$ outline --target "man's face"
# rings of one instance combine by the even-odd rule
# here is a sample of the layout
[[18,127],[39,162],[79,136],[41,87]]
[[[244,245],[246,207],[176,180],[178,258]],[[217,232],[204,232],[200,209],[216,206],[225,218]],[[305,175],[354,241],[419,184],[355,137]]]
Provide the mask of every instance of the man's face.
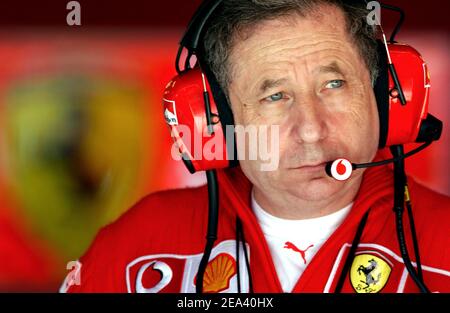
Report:
[[230,56],[231,81],[228,89],[236,125],[248,126],[279,125],[279,167],[273,171],[261,171],[262,160],[240,160],[241,168],[257,190],[268,196],[288,196],[308,201],[321,201],[349,189],[358,190],[363,171],[355,171],[350,179],[344,182],[339,182],[327,176],[324,169],[325,162],[343,157],[357,163],[371,161],[376,153],[379,135],[378,115],[368,70],[355,44],[346,32],[343,12],[332,6],[320,6],[320,13],[311,13],[305,17],[295,16],[266,21],[252,28],[248,38],[236,40]]

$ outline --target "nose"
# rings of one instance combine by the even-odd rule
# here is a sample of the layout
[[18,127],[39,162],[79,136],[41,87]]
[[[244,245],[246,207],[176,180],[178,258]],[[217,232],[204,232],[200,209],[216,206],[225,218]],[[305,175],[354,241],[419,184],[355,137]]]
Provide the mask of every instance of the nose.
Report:
[[298,102],[293,108],[294,111],[292,115],[294,126],[293,128],[297,138],[302,143],[310,144],[318,142],[324,139],[328,134],[326,123],[326,111],[317,96],[311,94],[308,98]]

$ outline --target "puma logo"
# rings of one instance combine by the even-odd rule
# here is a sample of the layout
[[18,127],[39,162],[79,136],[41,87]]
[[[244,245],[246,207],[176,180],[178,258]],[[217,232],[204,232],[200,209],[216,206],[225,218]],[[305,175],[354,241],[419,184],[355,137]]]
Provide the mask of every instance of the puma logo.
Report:
[[313,243],[304,250],[302,250],[298,248],[292,243],[288,241],[284,243],[286,244],[285,245],[284,248],[293,250],[294,251],[300,253],[301,256],[304,262],[304,264],[306,264],[305,253],[309,248],[313,247]]

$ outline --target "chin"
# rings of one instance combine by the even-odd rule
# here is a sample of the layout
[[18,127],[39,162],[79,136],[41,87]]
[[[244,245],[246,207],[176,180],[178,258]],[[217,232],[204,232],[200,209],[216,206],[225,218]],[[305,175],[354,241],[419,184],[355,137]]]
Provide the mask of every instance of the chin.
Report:
[[320,177],[301,182],[294,183],[292,182],[287,183],[287,187],[290,192],[299,198],[309,201],[316,201],[328,198],[332,196],[338,192],[342,190],[344,182],[340,182],[333,180],[328,177]]

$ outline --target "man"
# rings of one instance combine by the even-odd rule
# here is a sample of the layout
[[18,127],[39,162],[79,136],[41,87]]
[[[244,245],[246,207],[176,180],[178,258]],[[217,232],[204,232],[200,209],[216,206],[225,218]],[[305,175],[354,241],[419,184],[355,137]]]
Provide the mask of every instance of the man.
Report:
[[[279,125],[279,165],[274,171],[261,171],[262,160],[240,159],[240,167],[218,171],[220,192],[218,237],[204,274],[203,292],[381,292],[418,292],[417,286],[408,275],[397,243],[393,204],[393,175],[388,166],[356,171],[348,180],[341,182],[327,176],[324,170],[326,162],[342,157],[357,163],[369,162],[376,156],[379,139],[379,123],[376,102],[372,87],[377,75],[375,35],[373,28],[364,23],[367,12],[350,6],[343,6],[339,1],[227,0],[222,3],[219,12],[212,20],[204,39],[207,61],[229,100],[235,123],[244,126]],[[89,251],[80,260],[79,283],[68,288],[69,292],[194,292],[198,266],[203,252],[208,196],[206,187],[156,193],[144,198],[117,221],[100,232]],[[425,188],[410,179],[409,183],[421,254],[423,280],[431,291],[450,291],[450,255],[442,247],[448,246],[448,231],[442,222],[448,219],[449,199]],[[405,225],[408,246],[412,247],[411,233]],[[70,278],[61,288],[64,292],[70,284]]]

